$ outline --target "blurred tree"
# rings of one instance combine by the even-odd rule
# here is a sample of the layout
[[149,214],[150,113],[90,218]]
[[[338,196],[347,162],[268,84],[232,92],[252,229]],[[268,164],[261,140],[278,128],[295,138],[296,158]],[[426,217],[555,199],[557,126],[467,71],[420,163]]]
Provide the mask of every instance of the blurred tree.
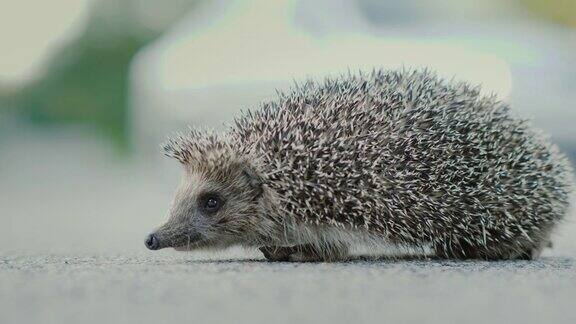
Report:
[[125,148],[126,144],[127,119],[126,114],[127,70],[130,59],[139,48],[146,43],[146,39],[139,38],[128,35],[124,35],[116,39],[116,44],[106,44],[109,46],[99,46],[93,43],[91,36],[82,38],[62,51],[45,77],[28,86],[14,98],[14,105],[22,116],[33,122],[43,125],[66,123],[81,123],[92,126],[109,136],[119,148]]
[[[93,127],[111,140],[119,150],[125,151],[129,148],[128,137],[129,125],[127,106],[128,75],[130,61],[137,51],[156,37],[188,9],[196,1],[192,0],[174,0],[161,3],[165,11],[159,10],[157,1],[115,0],[102,0],[94,4],[88,26],[83,35],[65,47],[54,56],[44,76],[4,99],[19,117],[39,125],[81,124]],[[152,9],[161,18],[150,15]]]

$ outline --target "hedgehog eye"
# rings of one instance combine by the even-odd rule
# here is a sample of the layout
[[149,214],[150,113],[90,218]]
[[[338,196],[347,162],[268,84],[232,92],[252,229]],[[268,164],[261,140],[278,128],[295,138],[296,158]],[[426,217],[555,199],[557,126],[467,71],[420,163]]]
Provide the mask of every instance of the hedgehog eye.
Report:
[[202,198],[201,201],[200,205],[203,210],[208,213],[214,213],[218,211],[221,207],[222,203],[221,199],[216,195],[212,194],[209,194]]

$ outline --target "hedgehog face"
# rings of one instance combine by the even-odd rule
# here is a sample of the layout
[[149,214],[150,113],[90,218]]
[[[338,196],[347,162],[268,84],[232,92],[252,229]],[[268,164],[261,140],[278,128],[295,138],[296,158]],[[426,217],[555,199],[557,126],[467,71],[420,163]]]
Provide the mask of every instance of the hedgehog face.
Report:
[[169,220],[154,233],[149,236],[146,241],[147,247],[154,250],[169,247],[184,251],[202,248],[224,248],[232,245],[245,243],[252,235],[258,221],[257,208],[259,198],[262,193],[262,185],[256,173],[247,160],[231,156],[228,152],[221,152],[211,151],[204,155],[202,160],[183,163],[185,172],[182,182],[176,193],[170,212]]

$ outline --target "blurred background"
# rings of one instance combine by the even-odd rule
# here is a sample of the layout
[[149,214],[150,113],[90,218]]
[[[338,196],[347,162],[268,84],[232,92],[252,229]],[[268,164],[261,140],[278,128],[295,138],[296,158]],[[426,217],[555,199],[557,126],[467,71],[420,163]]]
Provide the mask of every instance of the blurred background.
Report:
[[[188,125],[220,128],[242,109],[253,108],[296,80],[326,76],[357,69],[416,67],[430,67],[443,76],[482,85],[484,93],[493,93],[512,104],[517,113],[533,120],[534,124],[550,133],[554,141],[576,162],[576,0],[272,0],[50,0],[0,0],[0,234],[4,239],[0,251],[36,252],[107,251],[143,250],[143,236],[163,221],[181,171],[176,162],[163,158],[159,146],[170,132],[184,129]],[[576,254],[576,226],[571,218],[556,236],[554,254]]]

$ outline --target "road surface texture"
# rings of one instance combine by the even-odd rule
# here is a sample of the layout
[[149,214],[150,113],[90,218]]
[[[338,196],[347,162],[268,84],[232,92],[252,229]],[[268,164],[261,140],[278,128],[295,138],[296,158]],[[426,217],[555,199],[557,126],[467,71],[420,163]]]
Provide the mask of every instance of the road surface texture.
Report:
[[576,323],[576,262],[570,257],[545,257],[535,261],[493,262],[465,262],[430,260],[360,260],[342,263],[268,263],[254,253],[240,253],[224,255],[198,254],[181,254],[168,251],[157,253],[136,252],[117,255],[36,255],[0,254],[0,324],[21,323],[211,323],[443,323]]

